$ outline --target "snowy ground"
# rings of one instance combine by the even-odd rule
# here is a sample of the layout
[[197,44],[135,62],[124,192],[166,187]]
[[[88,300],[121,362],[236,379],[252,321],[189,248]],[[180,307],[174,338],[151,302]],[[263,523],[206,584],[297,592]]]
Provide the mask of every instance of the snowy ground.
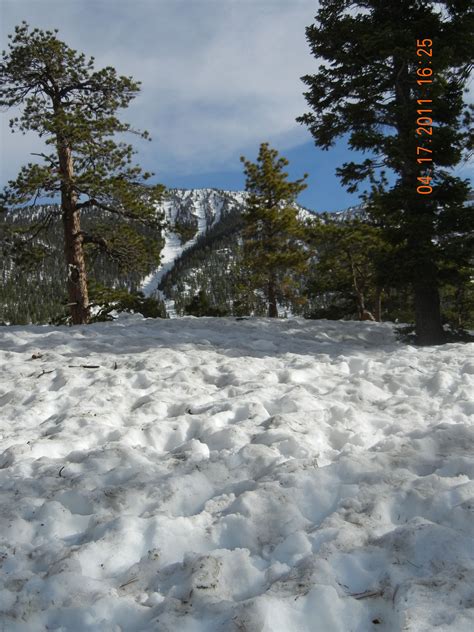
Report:
[[474,627],[474,363],[473,344],[418,349],[396,343],[390,326],[370,323],[214,319],[148,320],[133,317],[85,328],[0,327],[0,389],[1,433],[0,630],[7,632],[154,632],[270,632],[471,631]]

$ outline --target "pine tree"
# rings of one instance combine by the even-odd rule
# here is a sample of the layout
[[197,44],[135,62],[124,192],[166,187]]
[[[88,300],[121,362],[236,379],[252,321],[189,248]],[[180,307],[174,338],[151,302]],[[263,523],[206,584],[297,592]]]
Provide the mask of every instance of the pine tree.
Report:
[[[12,208],[28,205],[34,206],[39,199],[61,197],[60,209],[64,230],[64,250],[67,269],[67,290],[73,324],[87,323],[90,315],[84,247],[88,244],[119,259],[140,257],[146,245],[133,230],[133,225],[142,224],[160,230],[162,220],[156,215],[155,204],[162,199],[163,189],[161,185],[145,186],[151,175],[133,164],[133,146],[114,139],[116,133],[132,132],[149,139],[148,132],[137,132],[116,117],[117,110],[126,107],[138,93],[140,84],[129,77],[119,76],[113,67],[94,70],[94,58],[88,60],[56,37],[57,31],[31,30],[24,21],[10,37],[9,50],[4,51],[0,65],[0,107],[21,107],[21,114],[10,121],[11,131],[35,131],[52,151],[39,154],[40,164],[29,163],[22,168],[16,180],[9,182],[3,196],[3,205]],[[99,208],[113,216],[118,224],[110,237],[102,231],[85,232],[81,226],[81,210],[92,207]],[[39,227],[31,228],[34,235],[52,220],[48,215]]]
[[277,303],[279,299],[290,297],[294,285],[292,274],[301,274],[305,269],[308,255],[302,244],[303,234],[302,224],[298,220],[295,204],[297,196],[307,186],[304,181],[307,176],[293,182],[288,181],[288,174],[283,170],[288,165],[288,161],[266,143],[261,143],[256,164],[251,162],[242,157],[246,179],[246,190],[249,195],[243,216],[244,224],[244,259],[252,271],[252,283],[255,288],[263,292],[268,308],[268,317],[278,317]]
[[381,320],[383,285],[384,279],[378,272],[377,264],[379,259],[386,257],[389,247],[384,241],[379,228],[359,219],[351,219],[344,221],[335,221],[327,214],[316,219],[311,226],[310,235],[317,252],[317,260],[313,272],[313,279],[310,284],[312,292],[328,292],[337,293],[347,304],[352,298],[357,308],[357,316],[359,320]]
[[[471,116],[463,101],[463,94],[469,75],[474,47],[474,10],[471,0],[447,0],[438,3],[426,0],[368,1],[321,0],[316,23],[307,28],[307,38],[313,55],[322,62],[315,74],[302,77],[309,90],[304,94],[312,111],[297,119],[308,126],[318,146],[328,149],[338,137],[348,134],[350,148],[368,153],[369,157],[359,163],[347,162],[337,171],[342,181],[352,192],[367,176],[372,181],[372,214],[386,230],[386,234],[398,251],[396,261],[399,280],[411,285],[414,293],[416,333],[418,344],[436,344],[444,340],[440,307],[440,287],[443,282],[443,272],[454,260],[459,268],[465,267],[472,255],[473,214],[464,205],[468,192],[468,183],[454,176],[448,170],[460,163],[466,150],[472,147],[472,135],[469,131]],[[386,167],[396,174],[396,183],[390,188],[384,173]],[[433,172],[426,171],[424,165],[429,165]],[[422,182],[425,187],[417,191]]]

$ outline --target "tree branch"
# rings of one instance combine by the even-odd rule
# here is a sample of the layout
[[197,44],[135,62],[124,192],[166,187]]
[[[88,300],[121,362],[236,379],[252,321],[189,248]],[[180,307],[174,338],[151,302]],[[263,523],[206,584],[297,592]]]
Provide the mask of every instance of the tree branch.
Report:
[[96,198],[92,198],[84,202],[77,204],[77,209],[79,210],[87,208],[95,207],[105,211],[119,216],[126,219],[130,219],[138,222],[145,225],[153,225],[153,221],[149,222],[148,223],[147,219],[126,211],[126,210],[113,207],[98,201]]

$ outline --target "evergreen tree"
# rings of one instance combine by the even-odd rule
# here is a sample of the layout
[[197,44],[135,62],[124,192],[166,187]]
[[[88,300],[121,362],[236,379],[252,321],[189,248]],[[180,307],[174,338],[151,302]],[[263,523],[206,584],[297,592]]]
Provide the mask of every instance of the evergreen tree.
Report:
[[210,301],[204,290],[200,290],[185,307],[184,312],[188,315],[199,317],[208,316],[217,317],[228,316],[230,311],[226,307],[213,304]]
[[[15,181],[10,181],[4,193],[3,205],[12,208],[35,204],[40,198],[56,198],[59,194],[61,201],[60,212],[64,230],[64,250],[67,269],[67,291],[73,324],[87,323],[90,315],[84,247],[87,243],[104,253],[110,253],[119,260],[141,258],[146,244],[132,228],[137,225],[147,225],[159,231],[162,219],[156,216],[155,203],[162,199],[163,189],[162,185],[146,186],[146,181],[152,175],[133,164],[133,148],[128,144],[113,140],[116,133],[132,132],[149,139],[147,132],[138,133],[116,117],[117,110],[126,107],[138,93],[140,84],[129,77],[118,76],[114,68],[94,69],[94,59],[86,60],[85,55],[77,52],[58,39],[55,31],[30,30],[24,21],[10,37],[9,51],[4,51],[0,65],[0,107],[21,107],[21,114],[10,121],[12,131],[36,131],[52,149],[39,155],[43,163],[24,165]],[[116,218],[111,237],[103,229],[85,231],[81,225],[81,210],[92,207],[99,208]],[[39,228],[46,227],[52,218],[48,215]],[[38,226],[31,231],[37,235]],[[27,242],[24,234],[20,241]]]
[[347,304],[352,299],[356,306],[358,320],[381,320],[383,287],[384,280],[379,273],[377,265],[379,259],[385,256],[389,247],[384,241],[379,228],[359,219],[354,219],[343,221],[334,221],[326,214],[314,221],[310,231],[311,240],[317,250],[317,260],[313,272],[313,278],[310,282],[310,292],[333,292]]
[[[316,23],[307,28],[307,38],[313,55],[322,62],[315,74],[302,77],[309,90],[304,94],[312,111],[297,119],[309,127],[317,145],[328,150],[337,137],[348,134],[350,148],[367,152],[370,156],[359,164],[347,162],[337,171],[343,182],[353,192],[358,183],[368,177],[372,183],[372,214],[386,230],[386,234],[397,251],[397,274],[401,282],[411,284],[414,294],[416,335],[419,344],[434,344],[444,341],[440,307],[440,287],[443,282],[443,271],[455,265],[459,269],[467,267],[472,253],[473,214],[465,206],[468,189],[467,182],[453,176],[448,170],[461,162],[464,151],[472,149],[471,112],[463,103],[463,91],[469,76],[474,48],[474,8],[471,0],[447,0],[440,2],[417,0],[383,1],[321,0]],[[384,172],[386,167],[396,174],[395,184],[390,190]],[[429,165],[432,171],[426,171],[424,165]]]
[[284,157],[279,157],[277,151],[269,147],[268,143],[261,143],[256,164],[251,162],[242,157],[246,179],[246,190],[249,194],[243,214],[244,225],[244,258],[252,273],[251,280],[253,287],[263,292],[267,304],[269,317],[278,317],[277,301],[289,297],[295,284],[291,274],[301,274],[305,269],[308,256],[302,244],[303,234],[302,224],[297,219],[296,199],[299,193],[307,187],[304,181],[307,176],[293,182],[288,181],[288,174],[283,170],[289,163]]

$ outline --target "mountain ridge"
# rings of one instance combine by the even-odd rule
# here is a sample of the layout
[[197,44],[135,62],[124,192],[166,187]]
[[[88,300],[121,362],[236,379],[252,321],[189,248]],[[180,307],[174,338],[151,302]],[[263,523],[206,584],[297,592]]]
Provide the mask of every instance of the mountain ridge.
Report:
[[[90,260],[89,278],[106,287],[125,289],[131,292],[142,291],[146,297],[154,297],[164,302],[170,316],[176,315],[175,298],[179,303],[179,314],[185,313],[185,306],[200,289],[209,289],[209,272],[213,274],[213,283],[219,286],[219,294],[226,295],[228,304],[233,302],[232,286],[237,277],[235,250],[238,246],[238,236],[241,226],[240,212],[245,208],[246,191],[205,188],[191,189],[176,188],[167,190],[163,202],[155,208],[163,212],[166,223],[160,261],[153,265],[144,274],[133,269],[123,274],[115,263],[102,256]],[[18,228],[52,217],[46,230],[37,235],[34,242],[43,249],[47,256],[26,272],[15,265],[13,254],[0,259],[0,277],[2,281],[0,292],[0,322],[24,324],[31,322],[47,322],[63,309],[64,299],[63,231],[59,204],[49,204],[5,210],[0,216],[0,223],[12,225]],[[104,213],[98,209],[90,208],[82,212],[82,220],[86,229],[92,222],[104,220]],[[302,220],[318,214],[298,204],[298,214]],[[143,234],[155,238],[153,230],[147,228]],[[342,220],[346,211],[341,211],[336,215]]]
[[[168,189],[165,201],[157,206],[157,210],[164,213],[167,224],[164,234],[165,242],[162,252],[160,266],[146,277],[142,284],[141,289],[145,296],[150,296],[158,298],[164,302],[167,313],[170,317],[176,317],[175,301],[166,294],[159,286],[166,275],[172,272],[176,261],[180,259],[186,251],[197,244],[199,239],[212,228],[232,213],[240,214],[245,207],[245,202],[248,195],[245,191],[234,191],[212,188],[200,189]],[[303,221],[315,213],[297,204],[299,218]],[[193,237],[184,241],[182,238],[183,232]]]
[[[157,210],[163,211],[168,225],[164,232],[165,243],[162,253],[162,259],[158,268],[144,279],[141,289],[146,296],[155,296],[164,301],[168,314],[172,317],[176,315],[174,300],[169,298],[160,286],[165,276],[173,271],[175,263],[191,248],[197,244],[200,238],[232,212],[240,213],[245,207],[245,203],[248,193],[244,191],[235,191],[215,188],[187,189],[168,189],[165,201],[157,206]],[[358,216],[363,213],[363,204],[330,214],[340,221]],[[303,221],[320,214],[296,203],[299,220]],[[183,241],[177,228],[180,224],[194,229],[191,239]]]

